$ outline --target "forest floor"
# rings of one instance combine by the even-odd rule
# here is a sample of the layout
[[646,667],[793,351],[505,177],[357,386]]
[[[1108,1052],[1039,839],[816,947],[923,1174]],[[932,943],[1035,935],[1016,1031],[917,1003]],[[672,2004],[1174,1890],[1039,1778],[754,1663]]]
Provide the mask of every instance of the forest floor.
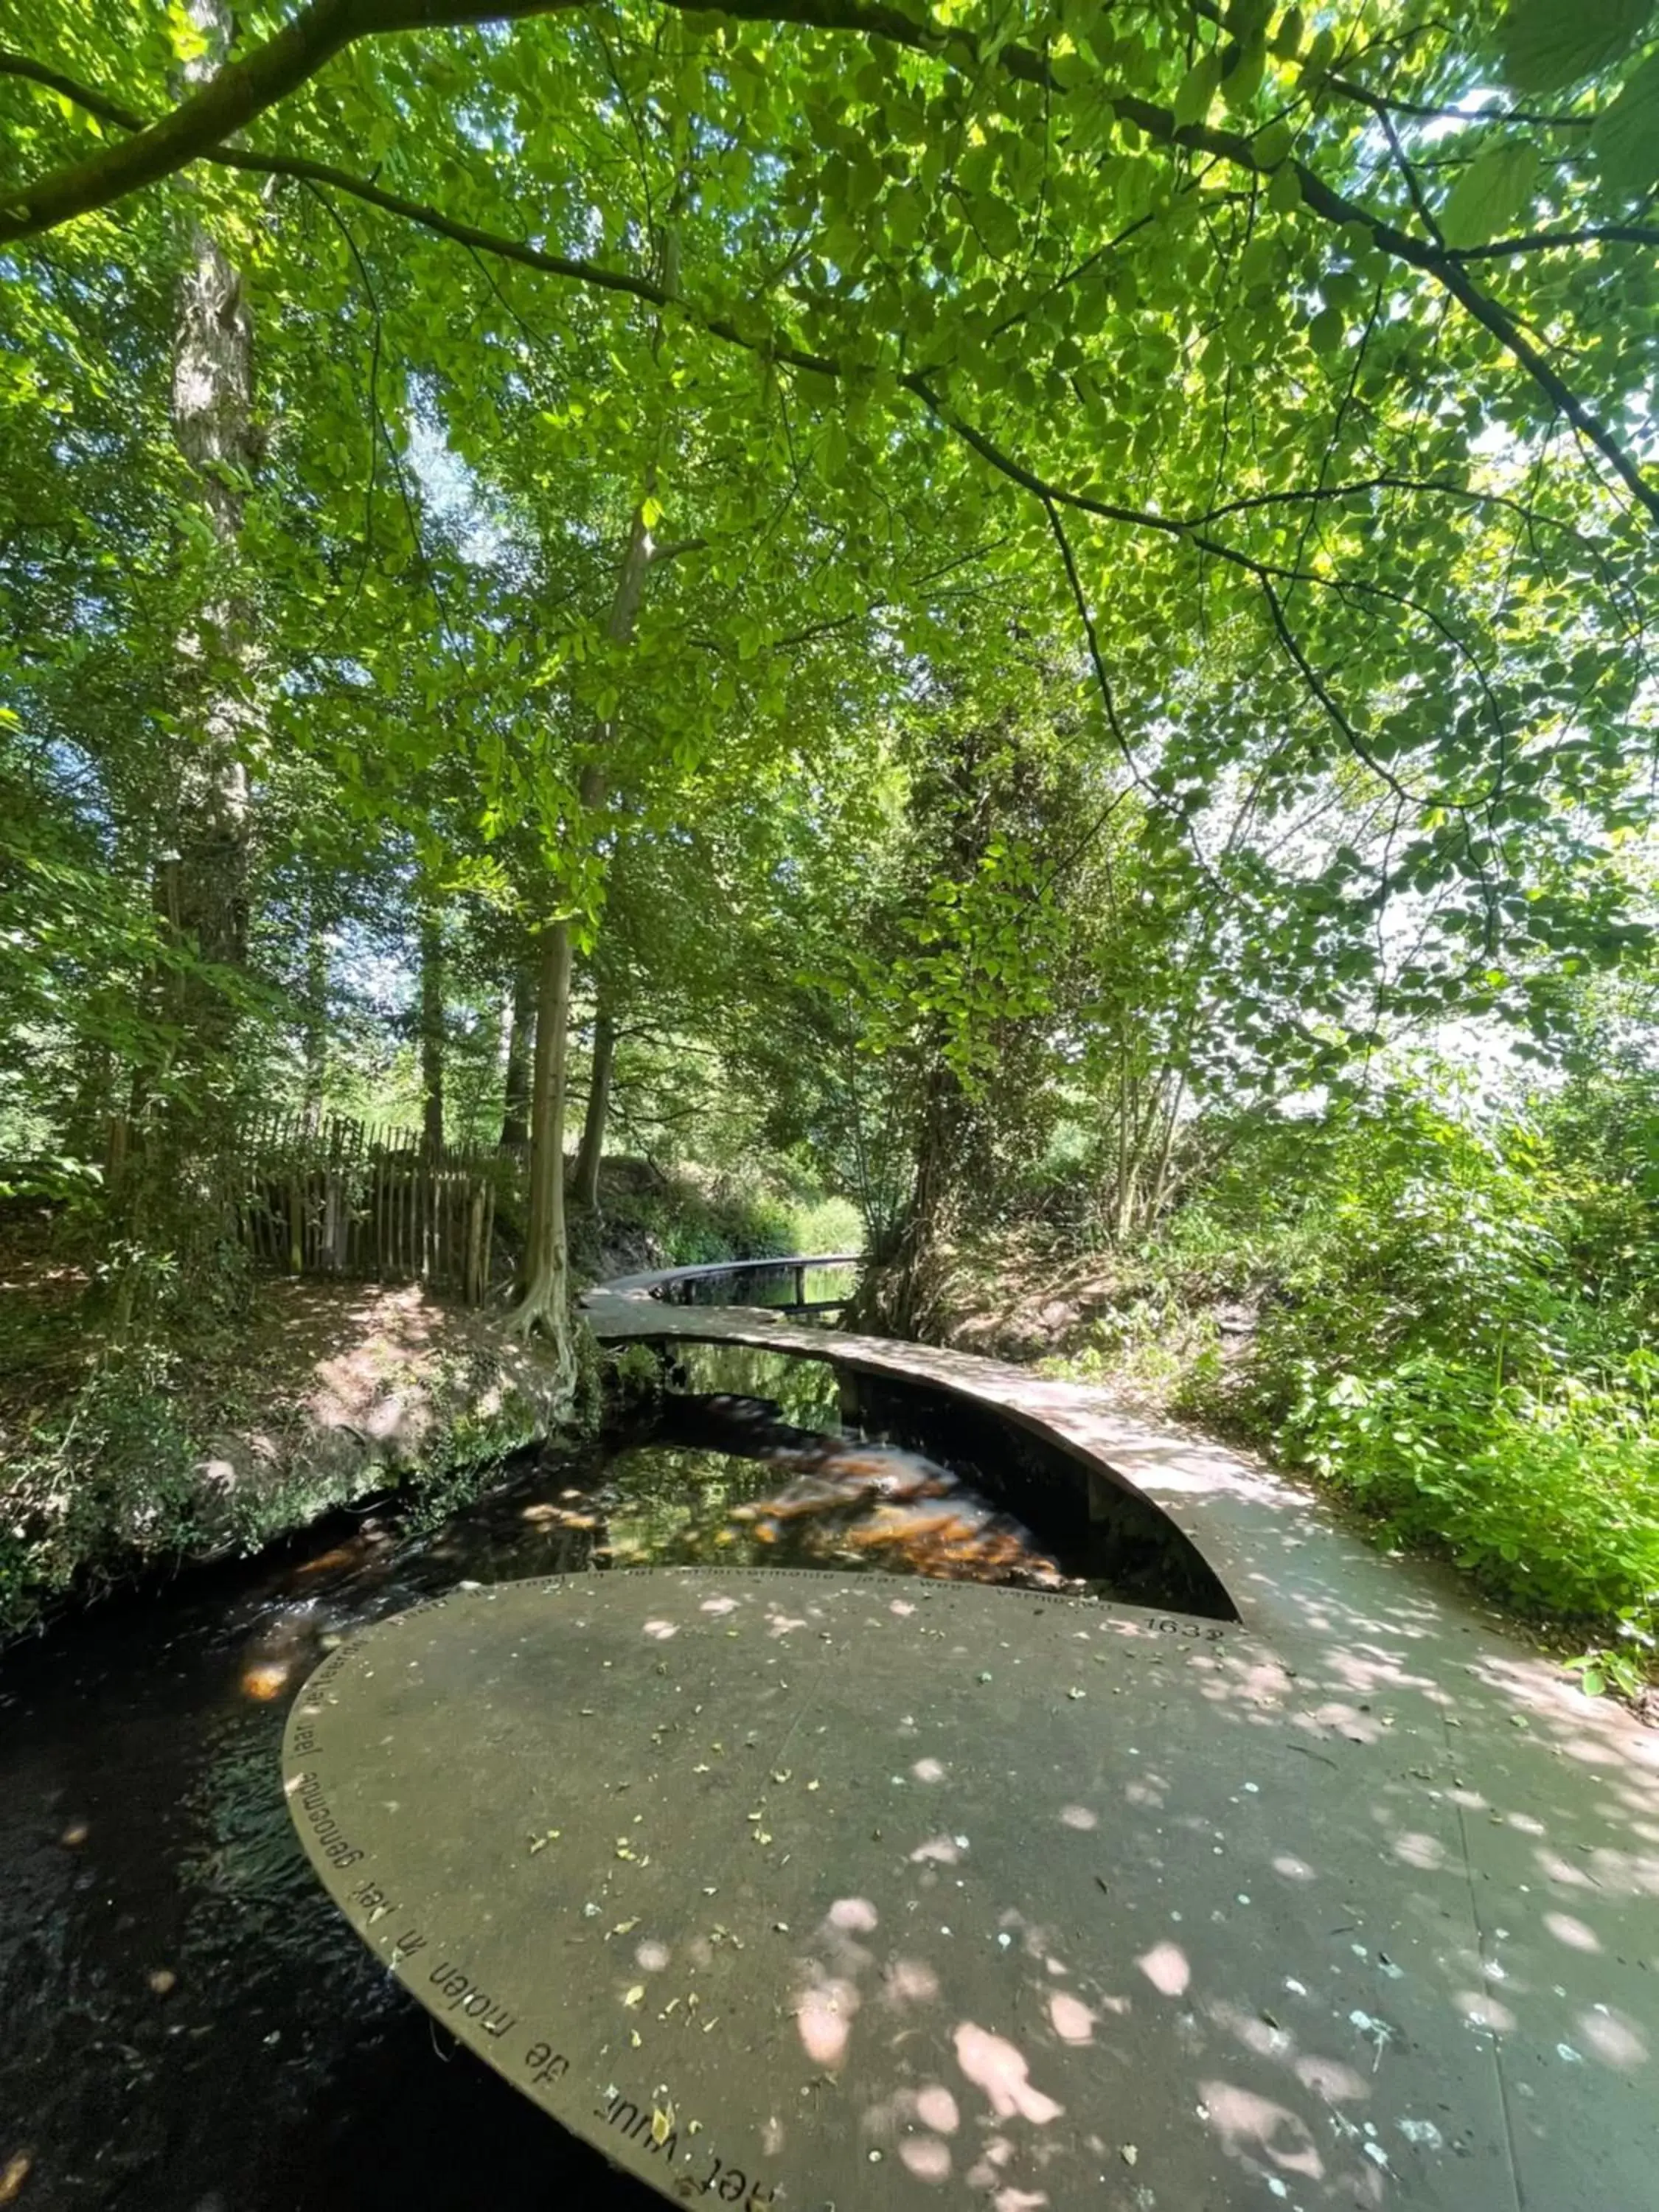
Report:
[[1066,1374],[1110,1389],[1127,1408],[1147,1419],[1177,1419],[1195,1360],[1202,1354],[1221,1375],[1243,1365],[1258,1319],[1253,1300],[1236,1296],[1182,1300],[1148,1298],[1143,1284],[1109,1253],[1069,1254],[1039,1240],[1014,1238],[963,1249],[955,1254],[945,1285],[937,1334],[940,1341],[956,1349],[1030,1364],[1062,1363]]
[[42,1224],[12,1220],[0,1245],[0,1640],[74,1586],[96,1587],[148,1560],[252,1548],[388,1483],[441,1486],[543,1439],[568,1415],[550,1364],[538,1350],[505,1334],[501,1304],[468,1309],[413,1285],[254,1278],[227,1312],[203,1312],[121,1345],[101,1317],[84,1267],[58,1255]]

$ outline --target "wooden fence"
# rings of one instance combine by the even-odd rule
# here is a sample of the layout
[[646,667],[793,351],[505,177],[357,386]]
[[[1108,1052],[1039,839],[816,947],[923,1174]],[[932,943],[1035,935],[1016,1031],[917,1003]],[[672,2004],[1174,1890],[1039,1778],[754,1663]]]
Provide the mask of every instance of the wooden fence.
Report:
[[447,1146],[434,1156],[417,1133],[331,1115],[317,1121],[300,1113],[274,1112],[256,1117],[240,1133],[232,1168],[239,1232],[257,1259],[284,1272],[390,1281],[418,1280],[475,1304],[482,1302],[491,1279],[498,1201],[514,1196],[524,1174],[523,1155],[484,1146]]

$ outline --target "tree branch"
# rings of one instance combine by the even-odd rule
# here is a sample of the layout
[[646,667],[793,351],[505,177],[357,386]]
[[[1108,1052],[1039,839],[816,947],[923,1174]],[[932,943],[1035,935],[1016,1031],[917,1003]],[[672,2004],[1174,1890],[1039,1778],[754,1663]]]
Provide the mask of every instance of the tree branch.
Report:
[[1520,254],[1605,244],[1631,244],[1659,247],[1659,228],[1633,224],[1592,227],[1553,232],[1539,232],[1472,246],[1447,249],[1447,258],[1459,262],[1503,258]]
[[[226,65],[168,116],[80,163],[59,169],[0,204],[0,243],[27,237],[102,206],[214,152],[225,139],[298,88],[347,45],[365,37],[573,11],[584,0],[312,0],[293,21],[246,58]],[[1632,457],[1540,353],[1508,309],[1483,293],[1445,247],[1417,240],[1328,185],[1302,160],[1291,159],[1304,206],[1335,225],[1361,225],[1384,254],[1422,271],[1444,288],[1532,377],[1554,405],[1593,443],[1657,524],[1659,487],[1649,483]],[[744,21],[795,24],[883,37],[974,77],[994,64],[1016,81],[1064,95],[1045,53],[1012,42],[984,57],[970,34],[909,17],[878,0],[728,0],[722,13]],[[1255,175],[1272,173],[1246,137],[1203,123],[1177,124],[1171,112],[1127,91],[1111,91],[1112,109],[1161,145],[1207,152]],[[702,12],[689,0],[664,0],[679,12]]]
[[[720,317],[708,316],[654,280],[558,254],[466,224],[329,165],[295,157],[217,148],[204,157],[216,164],[332,188],[470,249],[520,264],[534,270],[632,298],[659,309],[676,307],[708,334],[768,361],[838,382],[868,374],[865,365],[813,353],[767,333],[759,337]],[[1211,522],[1255,507],[1351,497],[1373,485],[1393,485],[1469,500],[1490,497],[1451,485],[1381,476],[1363,484],[1269,494],[1236,501],[1195,517],[1174,516],[1128,507],[1051,483],[1001,449],[947,404],[922,371],[908,371],[896,379],[950,432],[1002,475],[1043,502],[1052,521],[1058,504],[1104,520],[1182,540],[1249,573],[1261,585],[1307,583],[1322,588],[1371,589],[1362,584],[1344,585],[1301,567],[1265,562],[1206,533]],[[27,76],[131,128],[125,112],[63,76],[0,52],[0,73]],[[1401,593],[1382,594],[1419,612],[1426,612]]]
[[311,0],[291,21],[245,58],[228,62],[167,115],[142,126],[131,138],[49,173],[0,204],[0,242],[27,237],[106,205],[200,159],[307,82],[344,47],[364,36],[522,18],[577,7],[582,0]]

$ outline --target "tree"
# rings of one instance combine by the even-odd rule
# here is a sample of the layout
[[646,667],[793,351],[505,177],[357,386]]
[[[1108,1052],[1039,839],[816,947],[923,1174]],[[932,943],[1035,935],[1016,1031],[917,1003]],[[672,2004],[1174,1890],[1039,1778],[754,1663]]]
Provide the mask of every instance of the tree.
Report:
[[[1188,1107],[1228,1085],[1336,1081],[1393,1029],[1468,1010],[1553,1032],[1553,969],[1619,961],[1644,940],[1609,854],[1649,818],[1639,758],[1655,698],[1646,645],[1658,500],[1639,426],[1654,357],[1652,38],[1638,10],[1581,22],[1547,0],[1419,21],[1392,0],[1326,29],[1255,3],[969,10],[951,24],[854,0],[769,0],[720,19],[651,0],[596,8],[327,0],[251,24],[222,69],[135,7],[94,40],[72,0],[14,5],[0,101],[15,153],[0,228],[18,260],[16,349],[106,416],[95,367],[129,266],[155,287],[171,227],[195,224],[258,305],[261,386],[283,437],[212,480],[258,596],[258,699],[272,737],[400,856],[533,936],[548,1008],[619,978],[606,904],[629,842],[680,834],[696,866],[712,796],[765,781],[813,727],[867,726],[836,773],[884,773],[912,693],[1006,699],[1041,639],[1054,786],[1116,825],[1036,891],[1053,860],[1021,830],[971,886],[942,837],[926,863],[957,890],[859,1007],[815,984],[782,995],[805,1035],[902,1036],[922,1097],[956,1050],[952,990],[979,1007],[999,932],[1052,910],[1054,945],[1019,943],[995,988],[1048,1011],[984,1016],[981,1038],[1066,1061],[1117,1131],[1114,1202],[1125,1226],[1167,1201]],[[529,1327],[560,1312],[563,1042],[543,1030]],[[161,699],[213,564],[203,551],[109,617]],[[915,1133],[908,1086],[841,1052],[855,1076],[799,1086],[791,1109],[850,1153],[885,1113]],[[65,673],[71,609],[29,572],[15,593],[46,655],[13,696],[85,726]],[[81,571],[106,557],[138,496],[88,449]],[[52,428],[33,391],[7,402],[25,489],[52,481]],[[1082,908],[1124,840],[1134,896],[1092,933]],[[739,873],[756,895],[775,847],[746,811]],[[627,1018],[590,995],[597,1062],[610,1019],[626,1086]],[[591,1193],[607,1085],[595,1082],[579,1185]],[[152,334],[149,434],[125,449],[155,486]],[[131,784],[142,749],[114,739],[99,757]]]

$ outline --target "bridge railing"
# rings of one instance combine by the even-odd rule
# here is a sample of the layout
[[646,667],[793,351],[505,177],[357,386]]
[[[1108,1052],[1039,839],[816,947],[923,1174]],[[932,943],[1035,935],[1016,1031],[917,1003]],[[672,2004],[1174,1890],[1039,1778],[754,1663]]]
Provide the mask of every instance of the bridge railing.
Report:
[[[665,1270],[630,1283],[665,1304],[758,1305],[781,1310],[797,1317],[840,1311],[851,1299],[864,1259],[863,1254],[833,1254],[716,1262]],[[821,1282],[815,1286],[810,1279],[845,1272],[851,1278],[845,1286],[830,1291]],[[808,1295],[816,1287],[820,1295]]]

